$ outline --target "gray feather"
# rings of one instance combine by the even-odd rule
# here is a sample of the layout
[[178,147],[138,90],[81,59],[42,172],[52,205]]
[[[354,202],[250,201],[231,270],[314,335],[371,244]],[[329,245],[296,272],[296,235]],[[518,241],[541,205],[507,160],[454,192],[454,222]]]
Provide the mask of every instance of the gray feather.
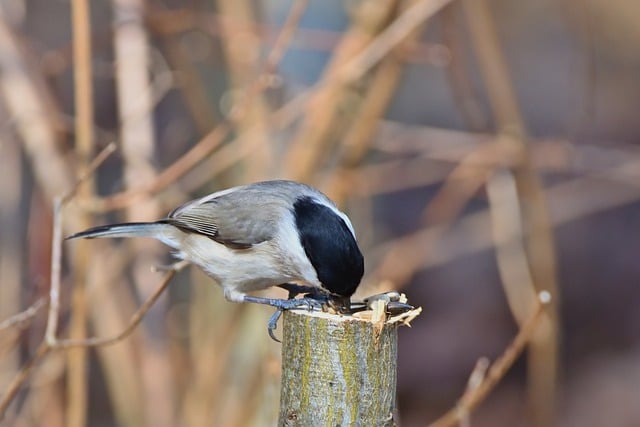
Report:
[[167,228],[167,225],[160,223],[155,222],[151,223],[128,223],[114,224],[95,227],[72,235],[66,238],[65,240],[69,240],[79,238],[113,238],[136,237],[150,237],[155,238]]
[[305,185],[289,181],[278,181],[278,185],[261,182],[233,188],[229,190],[225,190],[185,204],[176,209],[163,221],[179,228],[207,236],[216,241],[232,247],[245,248],[269,240],[275,235],[279,220],[288,213],[295,200],[301,193],[326,199],[321,193]]
[[159,239],[172,246],[170,239],[171,232],[167,227],[176,227],[184,231],[204,235],[215,241],[230,247],[240,249],[247,248],[273,238],[278,230],[278,222],[288,215],[297,197],[308,196],[332,204],[322,193],[308,186],[296,182],[283,180],[260,182],[224,190],[193,201],[188,202],[172,211],[167,218],[151,223],[128,223],[100,226],[72,235],[66,239],[113,237],[150,237]]

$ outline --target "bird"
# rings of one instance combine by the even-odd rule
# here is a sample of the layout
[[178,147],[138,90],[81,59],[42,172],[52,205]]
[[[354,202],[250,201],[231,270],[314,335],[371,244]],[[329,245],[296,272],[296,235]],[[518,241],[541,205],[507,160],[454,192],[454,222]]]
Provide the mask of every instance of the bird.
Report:
[[[269,180],[229,188],[186,203],[176,208],[165,218],[152,222],[136,222],[102,225],[70,235],[65,240],[77,239],[146,237],[156,239],[173,249],[173,254],[179,261],[196,265],[221,286],[226,300],[237,303],[245,302],[269,305],[278,309],[277,315],[283,311],[306,306],[310,309],[329,305],[345,311],[364,274],[364,258],[357,242],[353,226],[348,216],[337,208],[334,202],[317,189],[302,183],[286,180]],[[289,290],[288,299],[269,298],[250,294],[275,286]],[[303,298],[294,298],[299,294],[304,294]]]

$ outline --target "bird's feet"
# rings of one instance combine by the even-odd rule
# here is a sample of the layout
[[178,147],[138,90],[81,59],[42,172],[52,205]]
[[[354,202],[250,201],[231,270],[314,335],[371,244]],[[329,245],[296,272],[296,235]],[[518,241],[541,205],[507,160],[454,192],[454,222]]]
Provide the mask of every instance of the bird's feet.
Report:
[[280,310],[288,310],[306,307],[309,310],[317,309],[321,310],[325,302],[320,295],[319,298],[313,297],[307,297],[296,299],[281,299],[258,297],[249,295],[245,295],[242,300],[246,302],[267,305],[274,307]]
[[276,331],[278,321],[282,315],[283,311],[284,310],[278,309],[277,309],[270,318],[268,322],[268,333],[271,339],[281,344],[281,340],[278,339],[275,335],[275,329]]
[[[276,342],[280,342],[280,340],[276,338],[274,332],[277,327],[277,323],[284,310],[288,310],[301,308],[305,308],[310,311],[316,309],[320,311],[327,302],[329,297],[319,294],[297,299],[282,299],[266,298],[247,295],[243,297],[244,302],[254,303],[268,305],[277,308],[276,312],[270,317],[268,324],[268,332],[270,337]],[[286,287],[285,289],[289,290],[291,296],[292,291]],[[300,285],[292,285],[296,287]],[[302,288],[308,288],[306,287],[299,287]]]

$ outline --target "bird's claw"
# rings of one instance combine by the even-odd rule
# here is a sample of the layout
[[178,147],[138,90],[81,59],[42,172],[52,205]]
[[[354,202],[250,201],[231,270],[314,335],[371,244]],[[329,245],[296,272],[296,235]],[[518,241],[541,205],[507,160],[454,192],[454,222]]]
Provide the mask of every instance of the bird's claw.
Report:
[[277,323],[283,311],[302,308],[312,311],[316,309],[321,311],[328,297],[322,296],[313,297],[309,296],[297,299],[280,299],[266,298],[247,295],[244,295],[243,300],[245,302],[262,304],[271,306],[276,308],[278,310],[270,317],[268,324],[268,332],[270,337],[276,341],[281,342],[274,336],[274,331],[277,327]]
[[268,321],[268,333],[271,338],[272,339],[277,342],[281,342],[275,335],[275,331],[278,321],[282,315],[283,311],[306,307],[308,311],[312,311],[315,309],[322,310],[323,306],[322,302],[314,298],[308,297],[304,297],[306,298],[282,300],[275,300],[280,302],[278,306],[276,306],[277,309]]
[[268,333],[271,339],[281,344],[281,340],[278,339],[275,335],[275,330],[277,327],[278,320],[279,320],[283,312],[283,310],[278,308],[270,318],[268,322]]

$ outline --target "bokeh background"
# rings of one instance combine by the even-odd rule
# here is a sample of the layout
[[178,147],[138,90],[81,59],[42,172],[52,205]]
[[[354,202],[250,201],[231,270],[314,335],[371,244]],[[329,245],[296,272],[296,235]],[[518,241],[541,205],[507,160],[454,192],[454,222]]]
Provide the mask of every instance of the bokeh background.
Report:
[[[17,372],[31,360],[44,339],[51,272],[53,198],[67,194],[100,151],[113,142],[118,148],[80,186],[63,211],[63,234],[106,222],[160,218],[182,201],[233,185],[270,178],[298,179],[324,190],[351,216],[365,255],[367,272],[358,296],[399,288],[424,312],[410,327],[399,330],[398,416],[402,426],[425,426],[456,404],[479,357],[498,358],[526,320],[539,290],[548,290],[554,297],[528,348],[487,399],[466,420],[473,426],[640,426],[640,219],[640,54],[640,4],[634,1],[374,0],[337,1],[155,0],[2,0],[0,9],[0,395],[4,397]],[[52,351],[39,359],[10,402],[3,426],[270,426],[277,422],[281,347],[266,336],[267,308],[226,303],[217,285],[193,268],[181,271],[133,334],[113,346]],[[170,262],[167,248],[149,241],[94,241],[64,243],[59,333],[61,337],[111,336],[122,330],[137,307],[159,286],[163,276],[150,267]],[[18,323],[13,316],[30,308]]]

